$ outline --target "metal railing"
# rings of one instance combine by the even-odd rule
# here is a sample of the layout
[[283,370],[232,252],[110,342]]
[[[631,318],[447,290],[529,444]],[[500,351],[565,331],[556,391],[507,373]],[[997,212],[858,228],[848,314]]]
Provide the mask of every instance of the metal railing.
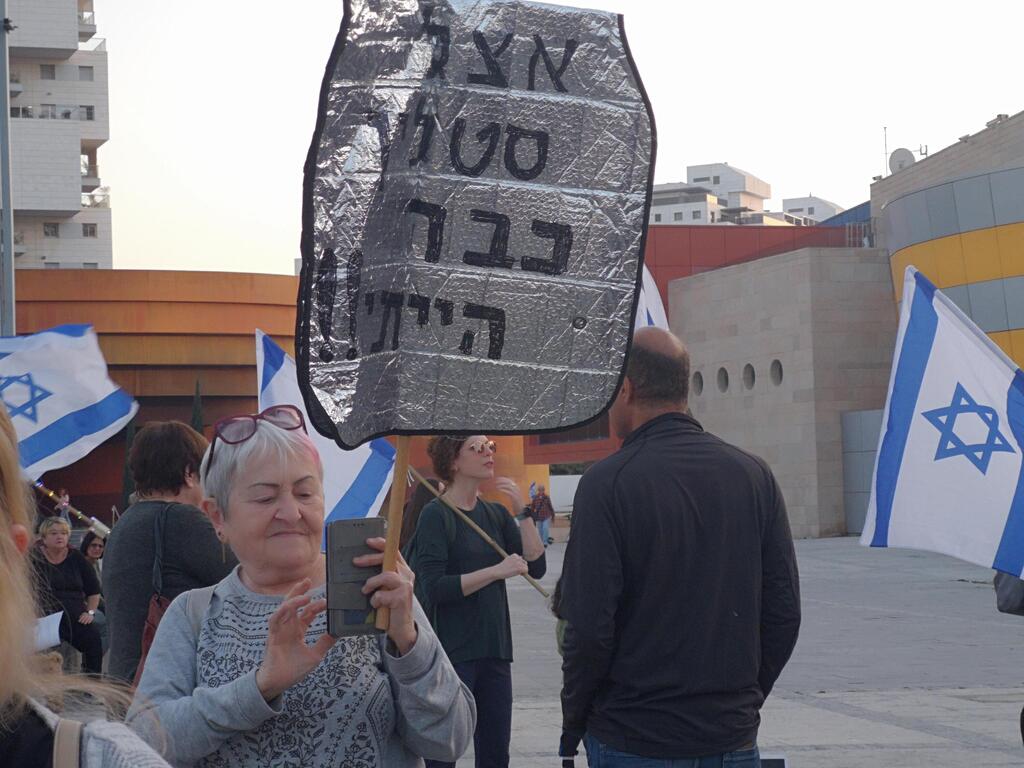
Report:
[[83,209],[92,208],[110,208],[110,194],[109,189],[101,188],[91,193],[82,193],[81,198],[81,204]]
[[96,164],[82,163],[81,168],[81,173],[82,177],[95,178],[99,178],[98,165]]
[[25,237],[23,232],[14,232],[12,238],[13,236],[13,244],[20,245],[24,244]]
[[79,11],[78,16],[79,24],[95,26],[95,11]]
[[38,110],[38,119],[59,119],[70,120],[91,121],[95,120],[95,107],[91,105],[75,105],[41,104]]

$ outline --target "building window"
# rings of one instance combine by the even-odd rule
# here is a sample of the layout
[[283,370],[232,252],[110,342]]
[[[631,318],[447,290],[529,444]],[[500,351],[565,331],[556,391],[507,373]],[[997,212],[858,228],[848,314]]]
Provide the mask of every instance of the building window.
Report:
[[57,119],[57,104],[40,104],[40,113],[39,117],[43,119]]
[[711,223],[715,223],[716,217],[716,215],[714,211],[710,212],[710,221]]
[[33,118],[33,108],[30,106],[11,106],[10,111],[11,117],[16,118]]
[[98,262],[85,262],[81,265],[83,269],[98,269]]
[[60,269],[60,262],[56,262],[48,261],[44,265],[46,269]]
[[724,367],[720,367],[717,374],[717,385],[720,392],[725,393],[729,390],[729,376],[728,372]]
[[655,213],[657,214],[654,214],[654,219],[655,223],[661,222],[663,216],[659,213]]
[[745,366],[742,373],[742,378],[745,389],[749,390],[753,389],[756,379],[755,371],[752,365],[748,363]]
[[777,386],[781,385],[783,378],[783,368],[781,362],[777,359],[772,361],[770,368],[770,377],[773,384]]
[[682,221],[683,217],[682,212],[674,212],[673,216],[673,220],[676,221]]
[[809,206],[807,212],[809,215],[813,215],[815,212],[815,207],[813,206]]
[[78,69],[79,77],[79,81],[86,82],[90,82],[94,81],[94,67],[90,66],[79,66]]
[[60,234],[59,233],[60,227],[59,223],[47,222],[43,222],[43,236],[49,238],[59,238]]
[[94,106],[90,105],[79,105],[79,120],[94,121]]
[[40,64],[40,80],[47,80],[51,81],[56,80],[56,68],[54,64]]
[[691,218],[694,220],[699,220],[703,217],[700,210],[694,210],[691,214]]
[[717,176],[713,176],[712,180],[712,184],[715,185],[719,185],[720,183],[720,176],[715,175]]
[[97,223],[82,223],[82,237],[87,238],[97,238]]
[[804,209],[803,207],[798,207],[800,208],[791,208],[787,211],[790,213],[803,213]]
[[692,390],[696,396],[700,396],[703,391],[703,378],[702,373],[698,371],[699,372],[694,373],[692,379]]
[[696,177],[693,179],[693,183],[697,183],[706,182],[710,180],[710,177]]

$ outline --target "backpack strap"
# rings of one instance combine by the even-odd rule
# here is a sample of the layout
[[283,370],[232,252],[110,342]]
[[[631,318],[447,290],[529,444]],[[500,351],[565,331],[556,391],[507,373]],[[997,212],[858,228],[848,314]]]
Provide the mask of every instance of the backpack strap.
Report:
[[52,768],[79,768],[81,749],[81,737],[83,726],[81,722],[74,720],[60,718],[56,725],[54,737],[53,756]]
[[186,596],[185,610],[193,631],[197,638],[203,621],[211,603],[216,585],[189,590]]

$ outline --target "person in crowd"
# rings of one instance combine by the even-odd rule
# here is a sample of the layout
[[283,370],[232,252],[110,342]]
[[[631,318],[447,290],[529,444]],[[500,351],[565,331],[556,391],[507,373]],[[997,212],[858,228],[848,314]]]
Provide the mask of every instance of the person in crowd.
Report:
[[[59,667],[53,672],[44,672],[35,653],[35,626],[36,610],[32,586],[32,572],[29,565],[30,531],[35,510],[27,487],[22,481],[17,449],[17,438],[5,409],[0,406],[0,575],[0,657],[3,661],[3,672],[0,676],[0,767],[5,768],[50,768],[54,763],[55,729],[60,717],[42,703],[46,700],[68,696],[83,689],[115,706],[126,704],[116,691],[94,680],[60,675]],[[74,755],[75,763],[83,768],[166,768],[167,764],[123,724],[94,719],[83,727],[79,755]]]
[[[421,580],[435,612],[435,630],[460,677],[472,691],[477,705],[478,721],[474,737],[475,763],[478,768],[505,768],[509,763],[512,700],[511,669],[513,650],[505,579],[528,573],[538,579],[546,572],[545,550],[533,522],[525,514],[521,529],[504,506],[483,501],[480,497],[481,485],[494,477],[495,443],[483,435],[433,437],[427,447],[436,473],[448,485],[444,496],[491,536],[509,555],[504,560],[438,499],[423,507],[416,532],[419,570],[415,577]],[[509,478],[498,478],[498,488],[510,498],[517,513],[525,508],[518,486]],[[427,765],[437,768],[447,763],[428,761]]]
[[[200,509],[202,494],[198,471],[208,441],[185,423],[170,421],[148,423],[135,437],[129,455],[129,466],[138,494],[137,501],[125,511],[109,536],[104,557],[103,588],[110,641],[108,672],[111,677],[127,682],[134,680],[141,654],[143,632],[154,587],[153,570],[159,546],[161,561],[162,595],[170,600],[185,591],[218,583],[238,562],[218,539],[210,522]],[[159,522],[161,542],[156,541]]]
[[[105,539],[89,529],[82,540],[79,550],[93,568],[98,581],[101,581],[102,559],[105,547]],[[106,617],[106,610],[105,603],[101,594],[100,600],[95,612],[93,622],[100,634],[103,654],[106,654],[109,647],[109,635]]]
[[[297,407],[281,404],[257,414],[220,420],[202,463],[204,506],[220,537],[236,552],[240,564],[213,589],[183,594],[172,603],[158,629],[129,718],[132,727],[155,745],[165,745],[167,758],[176,765],[206,764],[240,768],[272,764],[330,768],[341,765],[401,768],[423,765],[420,756],[454,760],[468,747],[476,716],[472,696],[460,681],[413,595],[412,574],[400,560],[398,572],[382,572],[367,580],[364,590],[373,606],[391,610],[387,636],[364,635],[335,640],[326,633],[325,561],[320,549],[324,522],[323,467]],[[358,566],[380,565],[382,553],[356,559]],[[204,591],[208,602],[199,613],[191,602]],[[384,539],[370,539],[368,545],[383,552]]]
[[58,501],[54,508],[55,513],[71,525],[69,508],[71,507],[69,492],[64,488],[60,488],[57,493]]
[[561,755],[572,755],[583,738],[591,767],[665,765],[668,761],[707,758],[700,764],[757,767],[759,711],[795,646],[801,617],[797,565],[782,492],[766,463],[708,433],[686,412],[689,355],[680,340],[664,329],[649,327],[636,331],[622,387],[609,411],[610,424],[624,443],[618,452],[591,467],[581,479],[575,498],[572,531],[564,561],[559,612],[567,621],[564,641]]
[[98,579],[101,579],[102,567],[102,560],[105,548],[105,539],[90,529],[84,536],[80,545],[79,550],[93,568]]
[[[415,532],[422,509],[436,498],[435,494],[418,482],[412,495],[406,503],[404,508],[400,541],[400,548],[403,552]],[[425,478],[431,487],[442,493],[446,490],[443,482],[433,478]],[[386,504],[381,509],[382,514],[386,515]]]
[[534,521],[541,539],[546,548],[551,541],[550,536],[550,526],[554,516],[554,509],[550,498],[546,493],[545,485],[538,485],[535,496],[530,503],[530,516]]
[[39,530],[39,543],[33,553],[32,563],[36,571],[40,606],[44,615],[60,612],[64,614],[60,626],[60,637],[82,653],[82,672],[101,675],[103,650],[101,633],[94,621],[100,598],[100,584],[93,568],[85,557],[77,550],[69,547],[70,526],[64,519],[54,516],[43,521]]

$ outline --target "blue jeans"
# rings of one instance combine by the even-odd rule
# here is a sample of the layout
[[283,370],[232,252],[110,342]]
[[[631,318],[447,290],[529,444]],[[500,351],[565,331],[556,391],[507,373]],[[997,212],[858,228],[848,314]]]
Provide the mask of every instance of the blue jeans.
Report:
[[760,759],[758,749],[741,750],[719,755],[696,758],[667,759],[646,757],[624,753],[614,750],[587,734],[584,739],[589,768],[760,768]]
[[545,548],[548,546],[549,531],[551,522],[551,517],[538,522],[537,527],[541,540]]

